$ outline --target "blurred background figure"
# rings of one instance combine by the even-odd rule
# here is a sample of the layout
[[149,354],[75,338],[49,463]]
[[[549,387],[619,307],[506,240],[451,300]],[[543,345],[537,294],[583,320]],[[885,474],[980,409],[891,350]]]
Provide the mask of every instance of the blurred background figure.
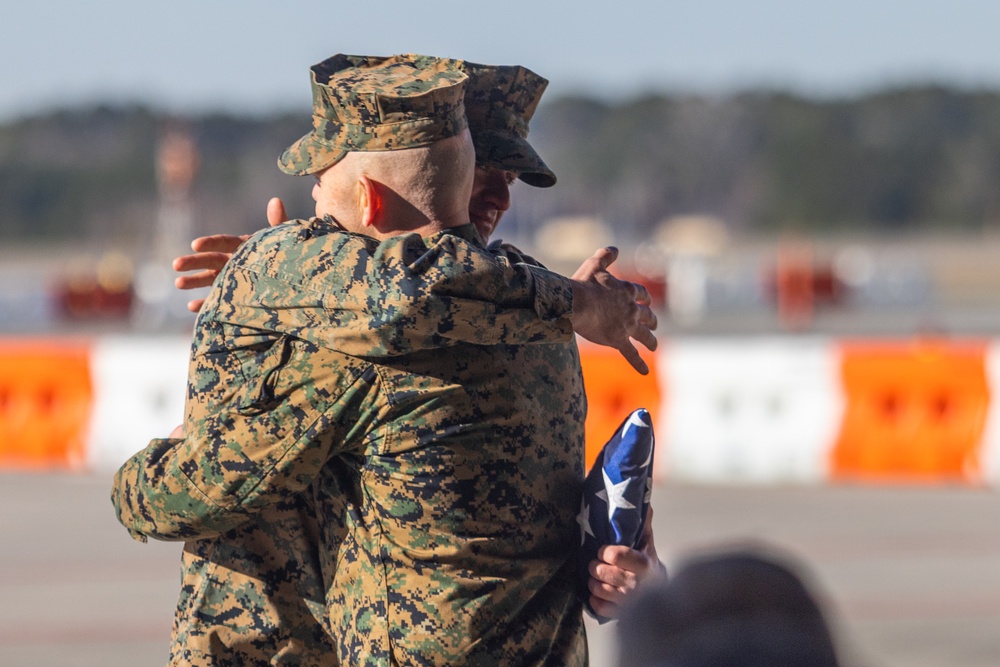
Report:
[[619,624],[619,667],[835,667],[839,664],[833,638],[818,599],[806,584],[801,565],[789,556],[756,547],[699,555],[681,564],[673,578],[650,586],[624,612]]
[[192,188],[199,168],[199,154],[189,125],[178,121],[167,121],[161,130],[156,149],[157,210],[155,231],[151,243],[140,251],[145,255],[137,276],[138,305],[133,314],[133,323],[136,329],[148,331],[162,330],[171,320],[189,323],[189,318],[181,301],[170,287],[169,261],[173,256],[187,248],[192,228]]

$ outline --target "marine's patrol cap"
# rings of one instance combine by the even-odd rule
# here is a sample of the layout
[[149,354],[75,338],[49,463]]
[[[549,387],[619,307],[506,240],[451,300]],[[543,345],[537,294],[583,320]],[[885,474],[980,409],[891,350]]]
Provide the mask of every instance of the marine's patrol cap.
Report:
[[528,69],[518,66],[492,66],[465,62],[463,68],[470,78],[466,86],[465,103],[466,113],[475,148],[477,166],[497,168],[518,173],[521,180],[535,187],[550,187],[556,183],[556,176],[527,141],[529,123],[549,82]]
[[400,55],[388,57],[355,56],[339,54],[312,66],[313,129],[283,152],[278,161],[279,166],[286,174],[301,175],[316,173],[334,164],[351,151],[388,151],[425,146],[458,134],[467,127],[463,100],[467,78],[459,61],[425,56]]

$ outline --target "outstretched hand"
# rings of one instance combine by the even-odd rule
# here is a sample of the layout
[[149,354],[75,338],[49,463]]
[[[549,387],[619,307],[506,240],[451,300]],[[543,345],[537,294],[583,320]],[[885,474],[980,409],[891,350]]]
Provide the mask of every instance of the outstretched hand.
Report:
[[618,258],[618,250],[612,246],[598,250],[571,276],[574,281],[573,298],[573,329],[584,338],[592,342],[617,349],[630,364],[641,374],[648,374],[649,368],[631,341],[636,340],[650,350],[656,350],[657,342],[653,332],[657,326],[657,319],[650,307],[651,299],[647,289],[643,285],[615,278],[607,269]]
[[[191,245],[194,254],[181,256],[174,259],[172,265],[176,272],[195,271],[197,272],[180,276],[175,279],[175,287],[184,290],[210,286],[235,251],[251,235],[231,235],[219,234],[195,238]],[[272,227],[287,221],[287,217],[283,203],[280,198],[275,197],[269,200],[266,211],[267,222]],[[198,312],[204,303],[204,297],[190,301],[187,305],[189,311]]]

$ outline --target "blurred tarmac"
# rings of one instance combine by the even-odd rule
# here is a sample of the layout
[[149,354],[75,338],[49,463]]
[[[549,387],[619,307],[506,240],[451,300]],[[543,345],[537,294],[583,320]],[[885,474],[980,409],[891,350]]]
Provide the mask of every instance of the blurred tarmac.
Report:
[[[844,651],[845,665],[880,667],[994,666],[1000,664],[1000,494],[990,490],[944,487],[744,487],[659,484],[653,494],[655,533],[659,555],[669,566],[686,554],[743,539],[764,540],[799,557],[824,601]],[[3,473],[0,482],[0,664],[9,667],[150,667],[164,665],[171,621],[179,583],[179,544],[134,542],[116,522],[109,498],[111,473],[95,475]],[[600,627],[589,623],[592,665],[601,667],[614,665],[614,623]]]

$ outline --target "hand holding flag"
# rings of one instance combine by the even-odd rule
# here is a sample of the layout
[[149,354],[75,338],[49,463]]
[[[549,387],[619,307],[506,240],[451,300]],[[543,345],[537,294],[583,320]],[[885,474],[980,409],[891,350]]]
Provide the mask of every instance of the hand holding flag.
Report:
[[646,409],[638,409],[629,415],[600,452],[585,481],[580,513],[577,518],[580,528],[580,549],[578,557],[579,593],[589,612],[603,622],[611,619],[596,613],[590,602],[591,592],[589,588],[590,563],[598,558],[599,551],[606,545],[622,545],[633,549],[642,548],[645,536],[645,526],[652,488],[652,466],[654,447],[654,438],[651,417]]

